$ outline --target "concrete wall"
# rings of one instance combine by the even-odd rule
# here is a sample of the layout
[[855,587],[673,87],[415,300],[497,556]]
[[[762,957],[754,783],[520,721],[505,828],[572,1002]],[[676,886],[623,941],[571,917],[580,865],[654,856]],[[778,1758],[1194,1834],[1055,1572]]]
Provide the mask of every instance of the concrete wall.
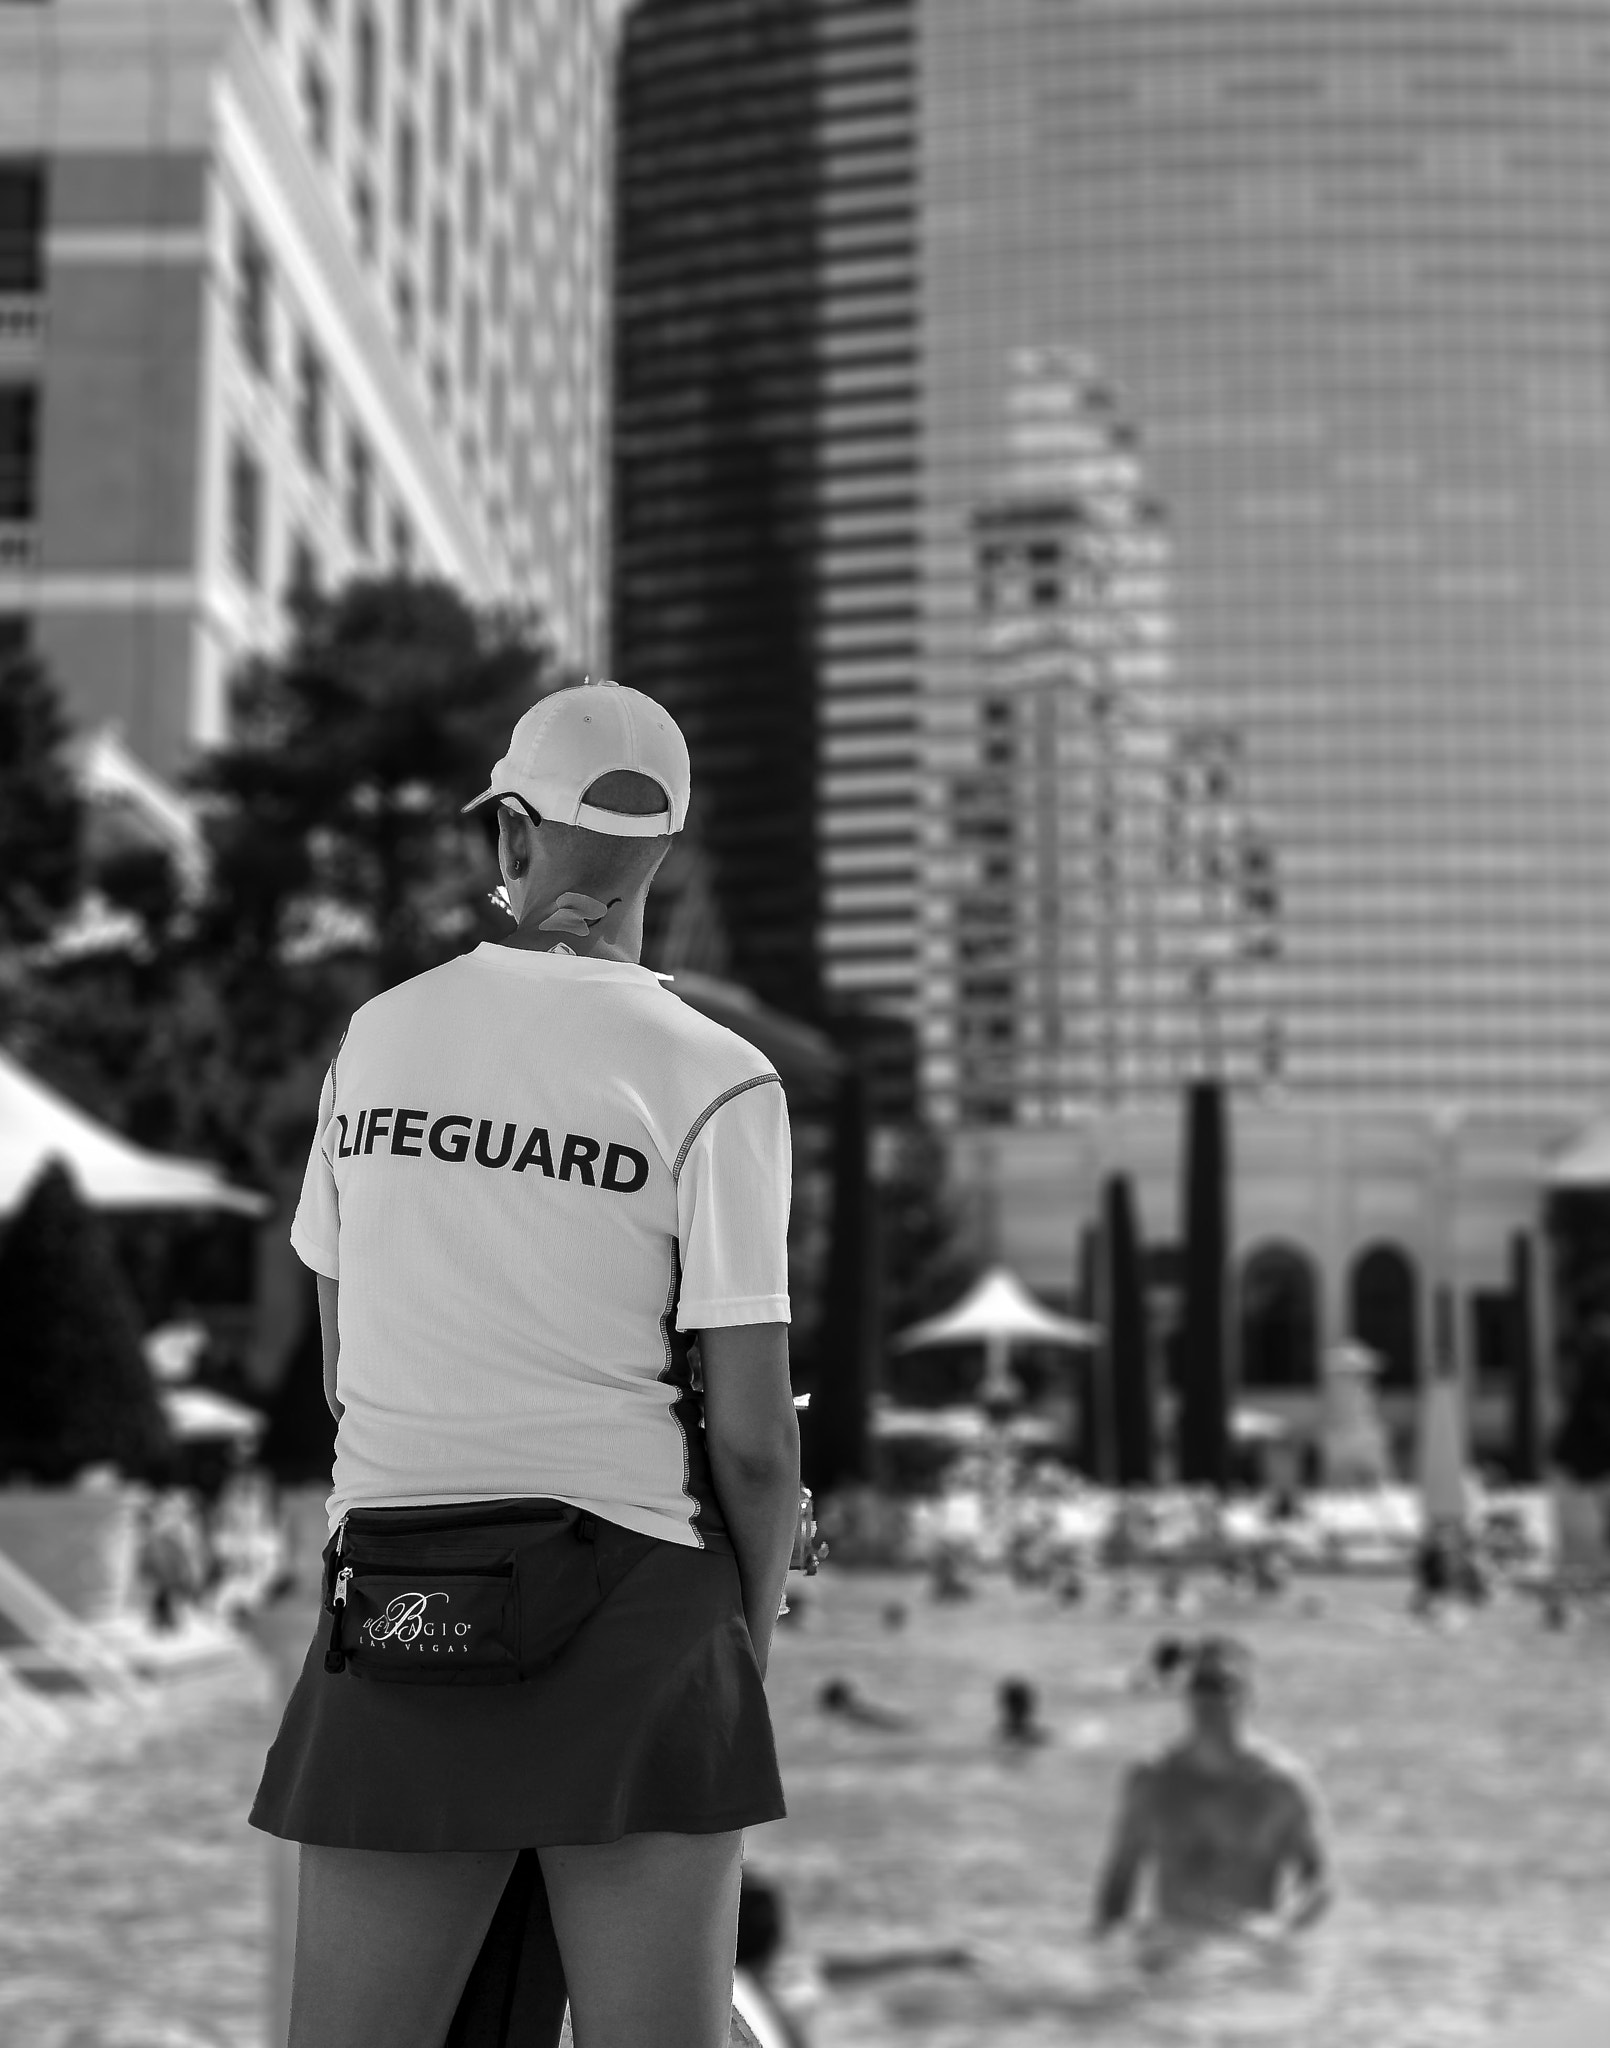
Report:
[[35,644],[65,693],[73,720],[88,729],[107,722],[115,723],[141,758],[168,773],[191,754],[189,709],[193,683],[193,609],[187,604],[164,606],[129,603],[119,606],[41,611],[34,622]]

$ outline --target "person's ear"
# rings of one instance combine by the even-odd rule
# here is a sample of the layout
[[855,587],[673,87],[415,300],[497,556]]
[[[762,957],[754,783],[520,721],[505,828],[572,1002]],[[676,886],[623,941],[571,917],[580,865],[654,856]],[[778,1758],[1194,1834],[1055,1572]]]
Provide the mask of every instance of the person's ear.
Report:
[[498,813],[498,860],[510,909],[518,923],[523,907],[524,879],[529,873],[532,859],[531,828],[528,821],[510,808],[504,807]]

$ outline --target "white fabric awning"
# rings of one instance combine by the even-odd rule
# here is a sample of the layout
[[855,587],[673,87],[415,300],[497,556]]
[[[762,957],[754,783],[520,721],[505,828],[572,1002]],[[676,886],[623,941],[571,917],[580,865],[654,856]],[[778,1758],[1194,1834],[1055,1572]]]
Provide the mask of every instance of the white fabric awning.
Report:
[[253,1441],[266,1429],[267,1419],[261,1412],[209,1388],[193,1386],[164,1387],[159,1394],[173,1434],[180,1441],[236,1441],[248,1444]]
[[950,1309],[907,1328],[892,1340],[897,1351],[966,1343],[1048,1343],[1083,1349],[1095,1343],[1100,1332],[1092,1325],[1045,1309],[1010,1270],[999,1265],[987,1271],[967,1294]]
[[1591,1126],[1550,1164],[1544,1175],[1545,1185],[1557,1188],[1610,1189],[1610,1119]]
[[50,1161],[59,1161],[69,1169],[82,1199],[92,1207],[119,1209],[221,1209],[248,1216],[264,1215],[270,1205],[264,1197],[232,1186],[205,1162],[165,1157],[139,1147],[92,1119],[0,1051],[0,1215],[13,1213],[24,1201],[28,1190]]

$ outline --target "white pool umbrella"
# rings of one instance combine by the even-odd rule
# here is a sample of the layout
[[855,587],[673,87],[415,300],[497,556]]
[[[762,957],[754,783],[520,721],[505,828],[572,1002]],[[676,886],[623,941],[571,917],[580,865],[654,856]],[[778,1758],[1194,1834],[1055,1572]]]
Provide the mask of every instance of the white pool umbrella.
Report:
[[987,1270],[961,1300],[949,1309],[910,1326],[893,1339],[894,1349],[904,1351],[970,1343],[983,1343],[986,1359],[984,1389],[987,1397],[1009,1391],[1008,1366],[1013,1343],[1055,1344],[1080,1350],[1094,1345],[1100,1334],[1094,1325],[1051,1311],[1038,1302],[1016,1275],[1002,1265]]
[[0,1051],[0,1216],[20,1208],[30,1187],[49,1163],[59,1161],[69,1169],[81,1198],[92,1207],[118,1209],[221,1209],[252,1216],[264,1214],[269,1205],[263,1197],[231,1186],[215,1169],[203,1162],[167,1157],[141,1148],[93,1119]]

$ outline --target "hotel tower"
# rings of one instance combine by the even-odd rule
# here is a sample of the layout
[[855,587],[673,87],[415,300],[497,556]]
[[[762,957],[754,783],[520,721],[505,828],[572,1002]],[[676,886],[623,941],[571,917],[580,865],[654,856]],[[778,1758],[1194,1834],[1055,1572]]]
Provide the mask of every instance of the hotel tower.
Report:
[[606,661],[605,607],[608,203],[615,6],[586,0],[8,0],[0,6],[0,637],[38,645],[83,725],[113,727],[146,763],[164,773],[226,730],[228,674],[240,651],[276,641],[288,589],[397,565],[451,578],[474,600],[538,607],[563,654],[596,668]]

